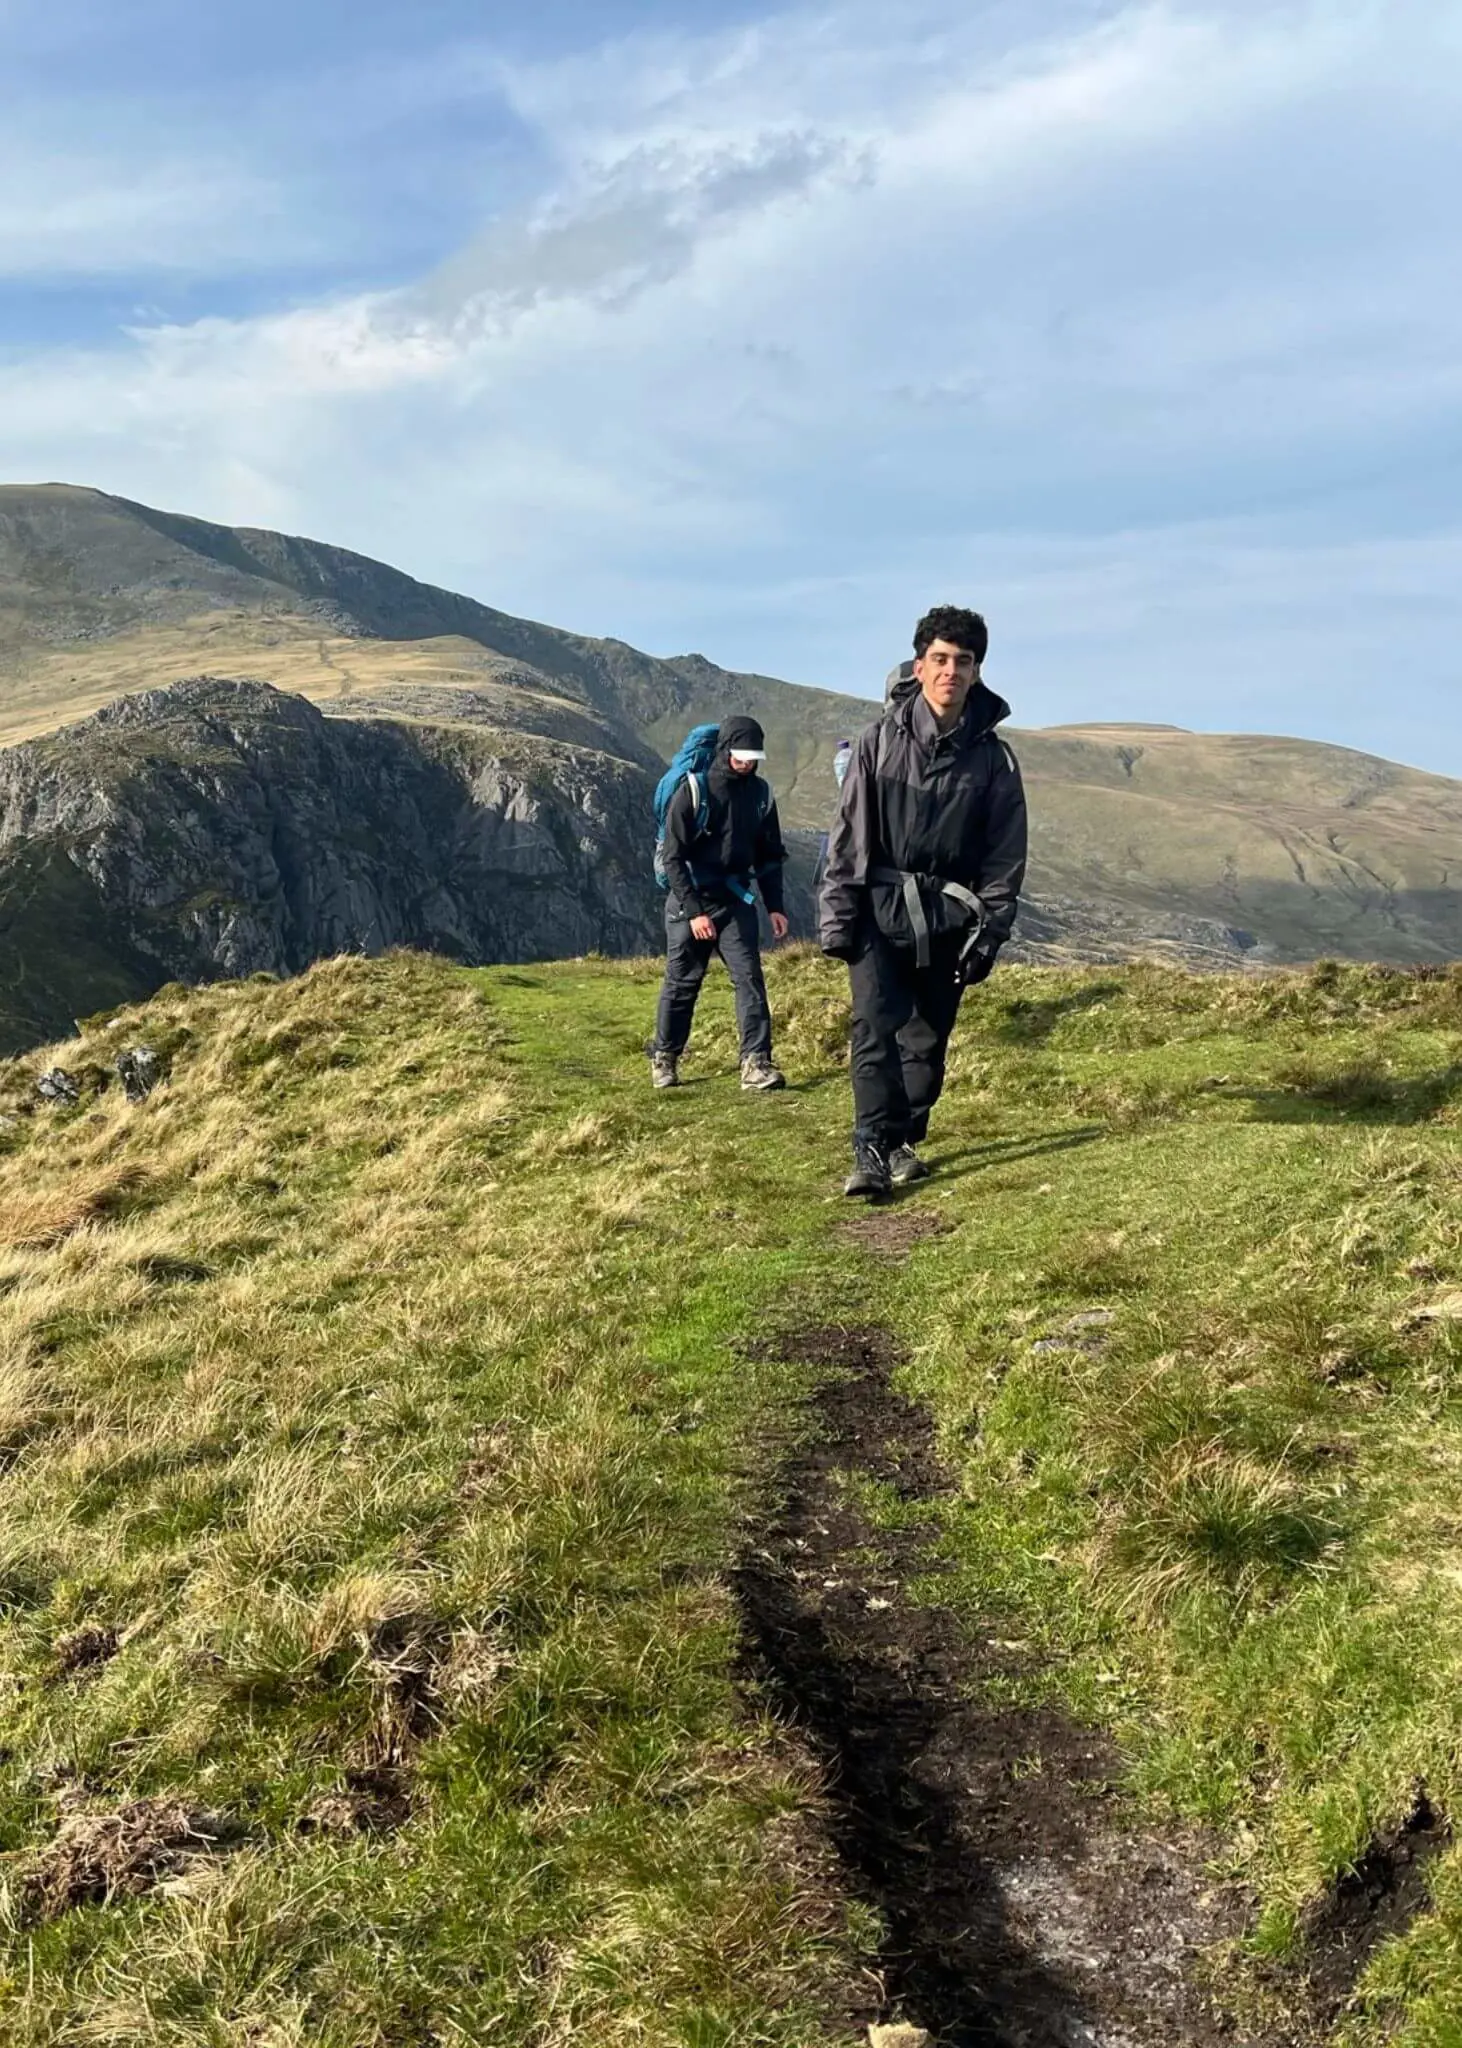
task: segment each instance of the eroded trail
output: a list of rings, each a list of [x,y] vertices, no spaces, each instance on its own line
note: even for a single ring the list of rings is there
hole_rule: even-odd
[[[1211,2009],[1197,1979],[1199,1954],[1234,1929],[1239,1905],[1205,1885],[1199,1847],[1132,1830],[1120,1814],[1113,1753],[1104,1739],[1051,1709],[1001,1704],[995,1680],[1021,1669],[1020,1646],[972,1640],[947,1609],[912,1597],[914,1583],[938,1572],[934,1524],[913,1514],[896,1530],[876,1529],[860,1499],[870,1481],[890,1487],[908,1508],[948,1491],[928,1416],[894,1389],[895,1344],[880,1329],[814,1328],[780,1342],[779,1352],[827,1369],[816,1396],[816,1431],[782,1474],[780,1505],[744,1555],[737,1576],[751,1682],[818,1752],[827,1774],[837,1843],[850,1887],[878,1906],[889,1933],[881,1961],[886,2017],[917,2024],[949,2048],[1177,2048],[1243,2039]]]

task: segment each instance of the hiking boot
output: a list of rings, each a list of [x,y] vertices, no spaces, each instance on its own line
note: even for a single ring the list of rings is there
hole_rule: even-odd
[[[672,1088],[681,1085],[678,1067],[679,1054],[652,1048],[650,1056],[652,1086],[656,1089]]]
[[[748,1091],[769,1091],[784,1088],[786,1084],[784,1075],[766,1055],[750,1055],[741,1062],[740,1076],[742,1089]]]
[[[854,1141],[854,1168],[844,1185],[844,1196],[876,1198],[889,1194],[892,1185],[888,1157],[879,1146],[865,1141]]]
[[[888,1157],[888,1172],[892,1185],[896,1187],[907,1186],[930,1177],[931,1167],[919,1157],[912,1145],[902,1144],[893,1148]]]

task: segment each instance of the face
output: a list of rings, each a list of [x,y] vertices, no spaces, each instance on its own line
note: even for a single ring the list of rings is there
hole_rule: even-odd
[[[732,773],[743,776],[753,774],[759,765],[758,760],[754,757],[742,755],[732,752],[728,758],[729,766]]]
[[[973,652],[937,638],[923,656],[915,660],[914,672],[929,707],[941,721],[953,721],[960,715],[978,674],[978,667]]]

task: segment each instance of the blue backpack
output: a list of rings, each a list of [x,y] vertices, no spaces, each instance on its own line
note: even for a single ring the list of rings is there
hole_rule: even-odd
[[[670,805],[683,783],[689,783],[695,810],[695,832],[698,837],[706,831],[709,821],[706,779],[716,756],[719,737],[719,725],[703,724],[692,728],[676,752],[655,790],[654,805],[656,836],[653,865],[656,884],[662,890],[669,890],[669,881],[664,862],[665,829]],[[755,900],[749,887],[739,887],[733,880],[732,885],[747,903]],[[770,792],[763,781],[763,815],[769,806]]]

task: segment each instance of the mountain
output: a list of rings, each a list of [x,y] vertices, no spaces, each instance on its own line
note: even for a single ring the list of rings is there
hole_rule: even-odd
[[[637,822],[649,805],[651,778],[638,766],[558,742],[485,736],[466,728],[327,718],[312,704],[259,683],[202,678],[123,700],[58,734],[0,752],[0,1049],[10,1050],[65,1029],[75,1017],[150,993],[165,982],[291,973],[332,954],[417,946],[467,961],[516,961],[580,953],[649,951],[658,931]]]
[[[672,750],[689,718],[776,702],[779,732],[793,742],[777,765],[784,801],[799,808],[798,783],[815,762],[827,775],[823,739],[868,716],[867,703],[724,671],[697,655],[664,662],[614,640],[595,640],[510,616],[344,550],[259,530],[225,528],[71,486],[0,487],[0,743],[34,736],[131,690],[155,687],[188,673],[236,674],[248,670],[332,706],[442,718],[464,716],[603,748],[647,765]],[[821,823],[827,797],[820,793],[810,823]]]
[[[254,679],[326,715],[285,719],[282,704],[261,718],[285,750],[296,747],[300,776],[290,784],[299,832],[321,831],[326,869],[344,859],[353,879],[341,901],[380,910],[379,930],[484,958],[653,941],[656,907],[644,887],[629,880],[642,856],[647,781],[693,721],[748,710],[763,720],[785,823],[799,829],[799,900],[804,919],[812,834],[825,827],[833,800],[831,748],[877,712],[870,699],[720,669],[702,655],[663,658],[506,614],[336,547],[255,529],[225,527],[68,485],[0,487],[0,746],[9,798],[0,843],[0,933],[26,934],[25,974],[69,991],[122,974],[130,993],[141,943],[185,963],[171,972],[230,971],[240,949],[223,934],[266,926],[274,912],[252,909],[234,922],[182,908],[183,929],[163,943],[152,903],[132,905],[119,927],[86,892],[97,888],[94,820],[78,795],[114,730],[85,722],[124,695],[140,693],[145,708],[129,715],[129,780],[102,779],[115,809],[109,847],[173,800],[143,773],[141,731],[201,712],[196,683],[174,716],[159,688],[200,676]],[[1199,735],[1172,728],[1097,725],[1012,733],[1032,799],[1033,859],[1019,947],[1030,960],[1117,959],[1155,952],[1196,965],[1301,961],[1327,955],[1441,963],[1462,954],[1462,784],[1356,752],[1284,737]],[[613,891],[639,886],[638,908],[575,881],[582,849],[556,883],[491,911],[467,906],[474,887],[509,888],[507,870],[475,871],[465,896],[450,863],[459,857],[458,830],[504,815],[531,758],[548,838],[568,826],[590,791],[619,866]],[[429,759],[445,809],[409,813],[400,876],[388,884],[396,809],[383,799],[373,878],[340,851],[354,776],[367,757],[391,760],[415,789]],[[291,924],[280,912],[270,958],[289,966],[316,942],[368,947],[379,942],[366,915]],[[233,784],[219,798],[217,839],[192,846],[190,874],[205,891],[211,846],[228,869]],[[54,896],[81,920],[72,959],[53,960]],[[439,883],[452,912],[422,909]],[[869,682],[897,650],[873,650]],[[424,817],[432,862],[411,837]]]

